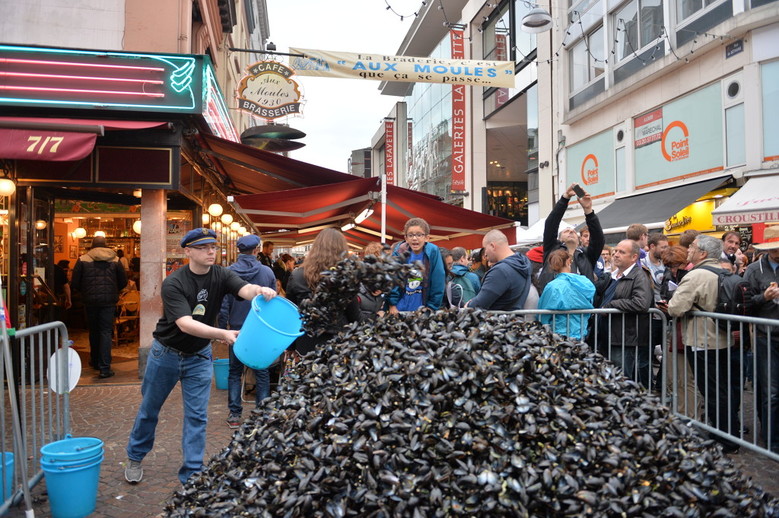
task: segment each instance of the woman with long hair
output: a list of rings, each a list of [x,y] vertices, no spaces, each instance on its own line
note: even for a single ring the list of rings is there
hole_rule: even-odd
[[[538,309],[565,311],[581,309],[593,309],[593,300],[595,293],[595,285],[584,276],[570,273],[573,257],[567,249],[558,249],[549,254],[547,262],[555,277],[545,287],[539,300]],[[557,315],[541,314],[540,321],[544,324],[552,324],[554,333],[576,340],[584,340],[587,333],[589,314],[563,315]]]
[[[333,228],[326,228],[318,234],[301,266],[292,272],[287,283],[286,296],[292,302],[299,305],[303,300],[311,298],[316,291],[323,272],[330,269],[347,256],[348,250],[347,241],[341,232]],[[292,346],[302,355],[312,351],[320,344],[333,337],[333,334],[326,333],[315,337],[304,335],[297,339]],[[334,321],[345,324],[359,320],[360,312],[356,297],[345,309],[343,313],[338,315],[331,315]]]

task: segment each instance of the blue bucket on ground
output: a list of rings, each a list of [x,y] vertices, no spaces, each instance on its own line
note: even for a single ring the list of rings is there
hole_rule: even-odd
[[[4,479],[3,490],[3,496],[2,501],[4,501],[11,497],[13,493],[14,456],[13,452],[3,452],[2,454]]]
[[[214,375],[217,389],[225,390],[228,389],[229,360],[230,359],[217,359],[213,361]]]
[[[65,439],[57,441],[47,444],[40,448],[42,459],[48,462],[69,462],[92,458],[103,452],[103,441],[98,438],[92,437],[85,437],[73,438],[69,433]]]
[[[44,474],[49,498],[51,514],[54,518],[83,518],[95,511],[99,481],[100,469],[104,456],[102,450],[96,455],[91,458],[68,461],[51,462],[41,459],[40,463]]]
[[[237,339],[233,346],[234,353],[243,364],[255,369],[264,369],[270,366],[296,338],[304,334],[301,330],[302,322],[297,306],[285,298],[277,296],[267,301],[261,296],[256,296],[252,302],[251,309],[248,313]]]

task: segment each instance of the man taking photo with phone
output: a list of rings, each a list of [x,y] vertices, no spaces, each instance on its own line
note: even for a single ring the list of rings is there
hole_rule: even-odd
[[[547,258],[552,251],[562,248],[567,249],[573,258],[571,266],[571,273],[583,275],[591,281],[595,280],[594,271],[596,262],[599,258],[605,243],[605,239],[601,225],[592,208],[592,198],[579,185],[574,183],[564,193],[546,218],[543,239],[543,253],[544,267],[539,278],[539,294],[544,286],[555,277],[546,264]],[[575,229],[571,227],[565,228],[558,232],[558,228],[571,199],[577,194],[579,190],[578,201],[584,211],[586,224],[590,234],[589,244],[585,247],[580,247],[580,238]]]

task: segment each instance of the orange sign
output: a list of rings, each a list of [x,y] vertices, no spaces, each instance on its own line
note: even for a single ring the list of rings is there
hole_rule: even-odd
[[[661,147],[664,158],[668,161],[675,161],[689,158],[690,153],[689,136],[689,132],[687,127],[682,121],[674,121],[667,126],[662,135]],[[682,132],[684,138],[669,141],[668,135],[670,131],[675,128],[679,128]],[[670,142],[670,151],[669,149]]]
[[[581,174],[582,182],[586,185],[596,184],[598,181],[598,162],[597,157],[593,154],[588,154],[584,159],[581,166]]]

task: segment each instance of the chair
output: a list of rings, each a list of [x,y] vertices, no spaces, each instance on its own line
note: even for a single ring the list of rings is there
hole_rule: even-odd
[[[116,316],[114,320],[114,327],[113,336],[114,346],[117,346],[135,341],[138,335],[139,329],[139,317],[140,293],[137,289],[121,292],[117,307]]]

